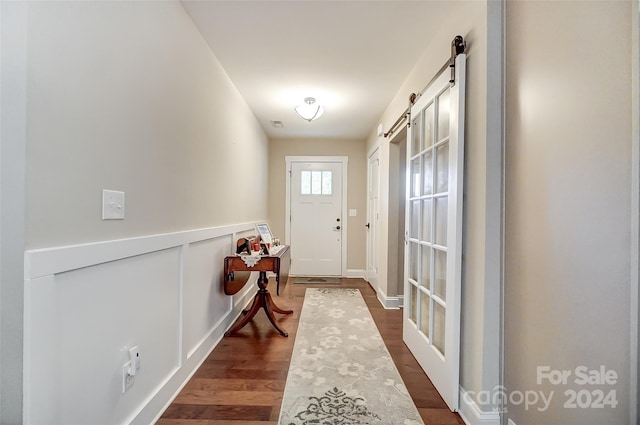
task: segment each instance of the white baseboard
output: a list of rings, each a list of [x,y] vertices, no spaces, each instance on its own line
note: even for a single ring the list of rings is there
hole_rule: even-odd
[[[400,309],[403,305],[403,296],[398,296],[390,297],[382,290],[379,287],[377,290],[377,297],[380,302],[385,309]]]
[[[365,270],[361,269],[347,269],[344,276],[346,278],[360,278],[365,279]]]
[[[460,389],[460,398],[459,410],[458,412],[466,425],[500,425],[501,422],[499,413],[495,412],[488,412],[482,411],[478,405],[462,386]]]

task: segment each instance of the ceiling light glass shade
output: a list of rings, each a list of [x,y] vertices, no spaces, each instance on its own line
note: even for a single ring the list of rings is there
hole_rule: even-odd
[[[311,97],[304,98],[305,104],[296,107],[295,109],[296,113],[304,119],[310,122],[318,118],[322,115],[324,111],[323,107],[319,105],[315,105],[315,98]]]

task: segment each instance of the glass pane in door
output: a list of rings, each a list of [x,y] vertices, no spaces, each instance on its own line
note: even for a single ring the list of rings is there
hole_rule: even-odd
[[[424,129],[423,133],[424,135],[424,149],[431,147],[433,145],[434,137],[434,111],[435,109],[433,101],[424,111]]]
[[[420,157],[411,160],[411,190],[410,192],[412,197],[420,196],[421,182]]]
[[[447,257],[447,253],[440,250],[434,249],[434,282],[433,293],[444,301],[446,301],[446,295]]]
[[[409,246],[409,278],[418,283],[419,262],[420,248],[419,244],[410,241]]]
[[[443,355],[445,355],[445,315],[446,309],[436,302],[433,302],[433,322],[433,344],[438,350]]]
[[[435,198],[436,209],[435,214],[435,243],[442,246],[447,246],[447,224],[448,202],[448,197]]]
[[[420,325],[419,327],[421,332],[428,338],[430,337],[429,327],[430,319],[430,297],[427,295],[421,292],[420,303],[421,307],[420,314]]]
[[[415,323],[417,323],[417,290],[416,288],[413,284],[409,284],[410,289],[409,304],[409,318]]]
[[[412,134],[411,147],[411,151],[410,153],[412,157],[422,150],[421,141],[422,130],[423,118],[423,114],[419,114],[413,119],[412,123],[413,129]]]
[[[449,146],[447,142],[439,146],[436,150],[436,193],[448,192],[449,159]]]
[[[426,288],[431,292],[431,247],[422,245],[421,248],[422,253],[421,256],[421,262],[420,285]]]
[[[450,103],[450,90],[448,89],[438,97],[438,136],[437,140],[439,141],[449,136]]]
[[[409,235],[410,238],[418,239],[420,237],[419,233],[420,213],[420,205],[421,201],[419,199],[411,201],[410,207],[411,211],[410,212]]]
[[[432,220],[432,199],[424,199],[422,202],[422,223],[421,240],[428,242],[432,242],[432,228],[431,224]]]
[[[423,193],[428,195],[433,193],[433,169],[432,150],[430,150],[423,155],[424,179],[424,184]]]

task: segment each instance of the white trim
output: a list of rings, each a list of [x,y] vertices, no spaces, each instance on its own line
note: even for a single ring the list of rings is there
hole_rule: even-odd
[[[347,269],[347,259],[348,221],[347,198],[348,176],[348,156],[285,156],[285,173],[286,177],[285,200],[286,205],[285,214],[285,243],[290,244],[291,191],[291,167],[294,162],[306,163],[311,162],[319,163],[317,162],[340,163],[342,168],[342,206],[341,204],[342,227],[343,231],[341,241],[341,275],[346,277]]]
[[[234,225],[215,227],[178,232],[91,243],[40,249],[25,251],[24,266],[25,279],[31,279],[63,272],[143,254],[181,246],[186,244],[255,229],[255,222]]]
[[[377,293],[377,299],[385,309],[398,309],[402,307],[404,298],[402,295],[397,296],[393,297],[389,297],[382,289],[378,288]]]
[[[500,415],[496,412],[483,412],[467,391],[462,387],[459,388],[460,393],[459,402],[459,414],[463,420],[468,425],[500,425]]]
[[[640,121],[638,117],[640,112],[640,1],[636,3],[637,9],[632,16],[631,64],[632,74],[632,121],[631,196],[631,226],[630,267],[630,350],[630,425],[638,424],[638,405],[640,401],[638,390],[638,354],[640,339],[639,307],[640,263]]]
[[[361,278],[365,280],[365,273],[366,271],[362,269],[347,269],[345,273],[343,273],[343,277],[348,278]]]
[[[28,425],[31,421],[32,410],[41,407],[33,405],[30,388],[34,388],[36,376],[31,375],[32,357],[35,344],[42,345],[43,341],[32,339],[40,336],[32,332],[32,319],[38,312],[34,310],[32,295],[52,282],[58,274],[121,260],[127,261],[146,254],[175,248],[180,251],[176,274],[178,291],[178,330],[175,346],[169,344],[169,349],[175,349],[178,353],[176,367],[160,379],[160,384],[146,393],[137,395],[137,402],[126,411],[126,423],[132,425],[154,423],[220,341],[226,329],[232,325],[257,290],[256,285],[249,285],[241,292],[228,299],[228,308],[218,312],[219,316],[211,328],[204,330],[194,344],[185,345],[184,321],[185,303],[183,289],[187,264],[185,260],[189,255],[191,244],[222,237],[230,239],[229,252],[233,252],[234,242],[239,232],[253,232],[257,221],[253,222],[116,240],[32,250],[24,252],[24,305],[23,390],[22,394],[23,408],[23,422]],[[222,264],[213,266],[222,271]]]

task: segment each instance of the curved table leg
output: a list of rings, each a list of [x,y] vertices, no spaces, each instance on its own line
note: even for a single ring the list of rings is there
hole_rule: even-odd
[[[281,314],[292,314],[294,310],[284,310],[277,306],[274,302],[269,293],[268,296],[266,300],[268,304],[269,309]]]
[[[267,316],[272,324],[280,334],[286,337],[288,336],[288,333],[281,328],[277,322],[274,315],[274,311],[278,313],[285,314],[289,314],[293,313],[293,310],[283,310],[277,306],[275,304],[272,299],[271,295],[267,291],[264,298],[265,303],[264,308]]]
[[[264,298],[260,291],[259,291],[254,298],[253,303],[250,309],[242,319],[242,320],[235,325],[226,332],[225,331],[225,336],[228,336],[236,332],[243,327],[249,322],[250,322],[260,309],[262,307],[263,301],[260,300]]]
[[[292,314],[294,310],[283,310],[275,304],[269,292],[266,288],[268,281],[264,272],[260,272],[260,277],[258,280],[259,289],[254,298],[251,306],[249,310],[243,310],[244,317],[236,324],[225,333],[225,336],[229,336],[233,334],[250,322],[260,309],[263,308],[269,320],[276,330],[282,335],[287,337],[288,333],[279,326],[274,315],[274,312],[282,314]]]

